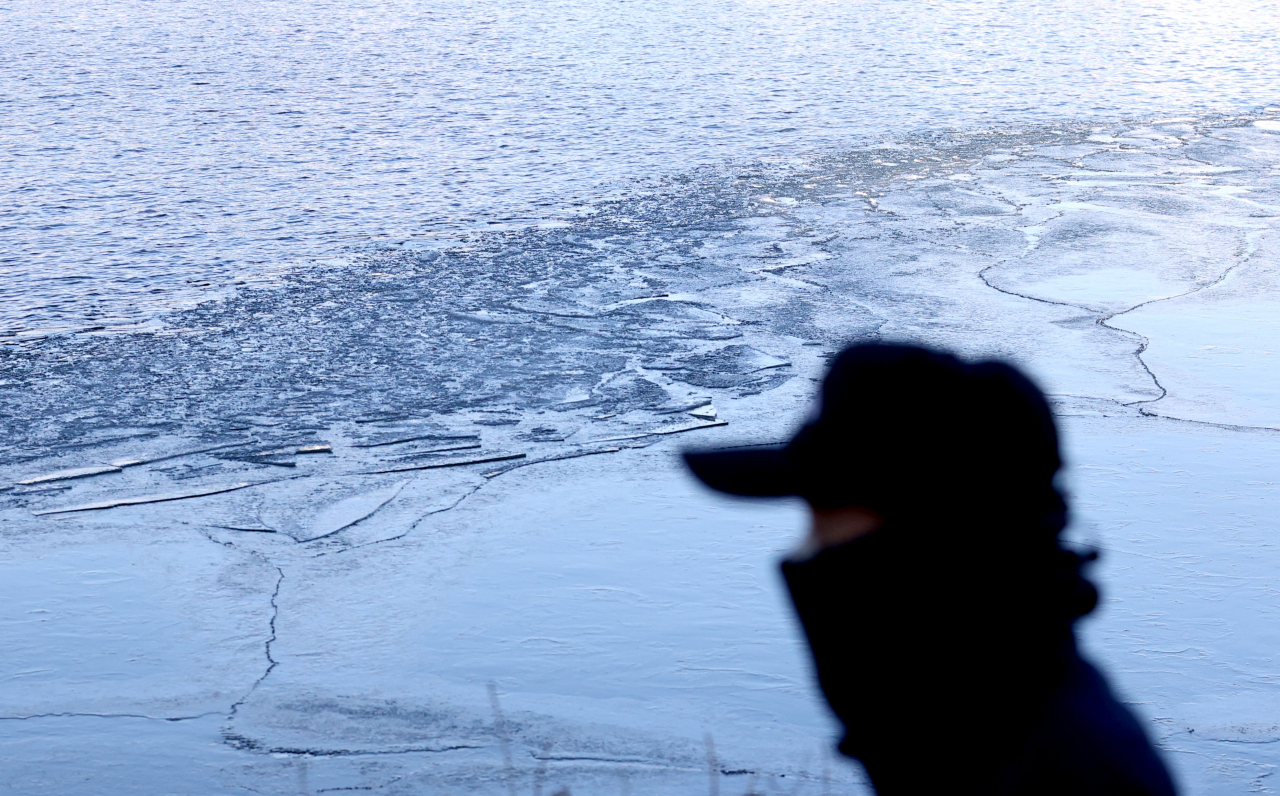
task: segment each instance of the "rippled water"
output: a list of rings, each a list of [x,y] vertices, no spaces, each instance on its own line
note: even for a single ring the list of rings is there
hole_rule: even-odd
[[[1280,33],[1280,6],[1273,2],[1016,2],[928,3],[717,0],[692,7],[672,0],[514,2],[510,0],[288,1],[253,4],[14,0],[0,10],[0,334],[128,323],[224,287],[375,240],[401,240],[557,217],[644,180],[716,163],[834,149],[919,129],[1015,126],[1053,120],[1248,110],[1280,102],[1280,71],[1266,52]]]

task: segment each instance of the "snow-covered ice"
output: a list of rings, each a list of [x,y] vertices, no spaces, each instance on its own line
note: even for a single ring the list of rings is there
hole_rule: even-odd
[[[146,335],[87,333],[6,346],[0,407],[6,423],[0,517],[2,787],[16,793],[555,793],[866,793],[857,768],[832,756],[833,724],[821,705],[775,567],[802,530],[800,506],[729,501],[701,490],[677,466],[680,447],[782,439],[804,414],[827,357],[852,339],[911,339],[1023,364],[1051,394],[1064,428],[1075,540],[1101,548],[1102,608],[1081,626],[1085,646],[1149,723],[1189,795],[1271,791],[1280,755],[1280,549],[1274,539],[1280,417],[1276,385],[1280,135],[1273,115],[933,136],[800,161],[700,172],[664,191],[619,202],[566,226],[477,235],[440,250],[353,252],[344,264],[169,316]],[[962,729],[942,722],[919,731],[920,756]],[[83,478],[39,479],[83,467]]]

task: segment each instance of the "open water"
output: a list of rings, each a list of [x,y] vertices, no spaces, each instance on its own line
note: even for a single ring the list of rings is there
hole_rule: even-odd
[[[589,211],[594,203],[696,168],[833,151],[921,130],[1003,128],[1052,122],[1258,111],[1280,102],[1280,72],[1266,52],[1280,36],[1280,5],[1256,0],[1212,4],[1187,0],[925,3],[800,0],[710,0],[695,7],[672,0],[384,0],[285,0],[264,4],[11,0],[0,9],[0,334],[12,338],[94,327],[121,328],[234,287],[370,245],[430,242],[466,231],[548,222]]]

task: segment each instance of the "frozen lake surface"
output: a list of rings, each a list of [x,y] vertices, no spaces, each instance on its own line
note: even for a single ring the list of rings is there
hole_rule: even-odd
[[[2,550],[5,786],[17,793],[314,793],[353,788],[385,793],[865,793],[857,769],[830,756],[831,725],[818,700],[774,567],[802,530],[799,507],[728,503],[695,488],[675,464],[680,445],[780,439],[803,413],[826,358],[849,339],[912,339],[1022,363],[1050,392],[1064,424],[1076,539],[1102,548],[1103,608],[1083,624],[1083,643],[1147,720],[1189,794],[1269,792],[1280,757],[1275,505],[1280,396],[1274,388],[1280,265],[1280,117],[1269,114],[1127,125],[1057,124],[1010,133],[919,136],[784,164],[707,170],[561,227],[506,230],[437,249],[350,253],[345,267],[294,271],[277,284],[169,316],[134,334],[68,334],[5,348]],[[921,730],[921,756],[957,729],[941,723]]]
[[[0,791],[22,794],[173,793],[638,794],[867,793],[858,769],[831,756],[832,725],[817,696],[775,566],[803,529],[799,506],[727,502],[695,487],[676,464],[680,447],[782,439],[804,413],[827,358],[851,339],[914,340],[1020,363],[1049,391],[1064,425],[1074,539],[1101,548],[1102,608],[1082,625],[1083,644],[1150,725],[1188,794],[1271,793],[1280,759],[1280,548],[1275,544],[1280,435],[1280,123],[1275,70],[1258,52],[1276,34],[1275,5],[1177,3],[1018,5],[710,4],[696,20],[675,4],[553,5],[285,3],[234,13],[213,4],[17,4],[4,9],[6,121],[0,226],[0,423]],[[921,756],[962,728],[921,727]]]
[[[929,3],[710,0],[694,14],[672,0],[515,2],[291,0],[237,9],[209,0],[179,3],[13,0],[0,9],[0,106],[5,121],[0,156],[0,335],[132,324],[243,283],[258,283],[296,265],[326,261],[350,246],[410,242],[427,245],[455,232],[570,217],[605,198],[704,165],[836,150],[912,132],[979,128],[1016,129],[1041,122],[1249,111],[1275,103],[1280,71],[1266,54],[1280,34],[1280,9],[1274,1],[1243,0],[1207,7],[1197,0],[1141,0],[1122,4],[1005,2]]]

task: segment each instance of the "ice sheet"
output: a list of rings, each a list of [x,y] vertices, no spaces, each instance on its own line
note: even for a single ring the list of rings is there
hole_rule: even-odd
[[[866,793],[858,769],[831,757],[834,728],[818,698],[774,568],[804,526],[797,506],[725,502],[694,487],[677,463],[680,446],[780,442],[804,417],[825,361],[849,339],[910,339],[1021,363],[1040,380],[1063,418],[1076,539],[1101,546],[1102,609],[1082,627],[1086,646],[1153,729],[1189,795],[1273,790],[1280,684],[1275,681],[1277,408],[1275,400],[1277,136],[1252,118],[945,136],[782,164],[755,164],[549,230],[500,233],[442,253],[353,255],[340,274],[298,274],[288,291],[253,293],[176,317],[165,333],[120,340],[64,339],[9,356],[2,400],[10,427],[0,471],[7,481],[128,458],[139,463],[112,475],[0,492],[5,631],[16,652],[1,664],[0,742],[22,758],[15,777],[30,792],[224,792],[356,789],[385,793],[709,793]],[[387,473],[423,433],[484,441],[478,455],[441,458],[455,466]],[[328,443],[331,456],[294,456],[288,479],[252,457],[213,457],[233,429],[251,430],[259,453]],[[953,730],[942,724],[921,730],[921,755]],[[105,505],[113,510],[42,514],[60,507]],[[153,503],[136,498],[179,494],[200,498]]]

